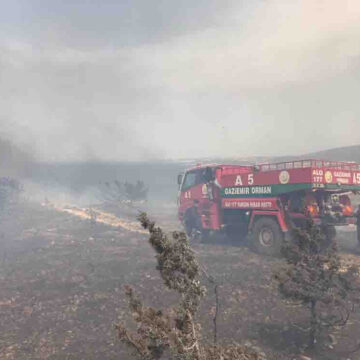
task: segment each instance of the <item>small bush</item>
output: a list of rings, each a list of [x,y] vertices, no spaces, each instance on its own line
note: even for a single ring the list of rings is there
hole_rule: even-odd
[[[117,180],[112,182],[108,182],[100,183],[99,189],[100,191],[100,196],[99,196],[102,201],[113,203],[131,203],[141,201],[147,201],[148,189],[143,181],[139,180],[135,183],[125,182],[123,183]]]

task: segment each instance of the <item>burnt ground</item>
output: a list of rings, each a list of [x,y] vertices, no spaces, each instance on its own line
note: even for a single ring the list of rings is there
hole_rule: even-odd
[[[169,307],[176,299],[175,295],[164,289],[155,268],[154,254],[147,242],[147,235],[99,223],[93,225],[90,221],[37,204],[25,203],[2,216],[0,227],[0,359],[22,360],[37,359],[102,359],[132,359],[131,355],[117,339],[114,324],[130,320],[123,292],[124,284],[132,284],[146,304],[158,307]],[[272,359],[297,359],[306,342],[306,332],[300,329],[307,326],[308,314],[304,309],[286,304],[278,295],[271,276],[281,264],[281,260],[259,256],[242,245],[218,241],[207,244],[193,244],[201,263],[219,284],[220,310],[218,321],[218,337],[220,342],[247,342],[259,347]],[[355,308],[348,326],[335,331],[331,343],[327,336],[314,359],[360,359],[360,352],[346,353],[355,347],[359,339],[360,310]],[[215,305],[212,287],[203,279],[204,285],[208,286],[208,293],[201,308],[199,320],[204,328],[205,340],[211,341],[213,328],[212,321]],[[360,263],[360,257],[351,253],[356,244],[354,233],[341,233],[340,238],[342,256],[346,262]],[[160,211],[153,216],[167,231],[177,225],[172,212]]]

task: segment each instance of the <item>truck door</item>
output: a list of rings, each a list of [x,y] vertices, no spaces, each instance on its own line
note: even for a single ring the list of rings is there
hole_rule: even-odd
[[[182,222],[189,227],[202,231],[206,229],[219,229],[218,207],[214,197],[217,197],[213,190],[213,185],[208,182],[212,182],[213,174],[211,168],[207,167],[208,168],[201,168],[187,172],[181,187],[180,194],[180,198],[179,217]]]
[[[185,210],[192,207],[198,203],[201,199],[202,194],[201,173],[201,169],[195,169],[197,170],[192,170],[186,173],[180,191],[180,204],[181,208]]]

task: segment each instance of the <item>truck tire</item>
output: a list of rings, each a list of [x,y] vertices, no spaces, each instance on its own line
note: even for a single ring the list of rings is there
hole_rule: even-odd
[[[283,234],[276,220],[272,218],[268,217],[260,217],[255,221],[250,238],[251,244],[254,249],[257,253],[268,255],[280,255],[282,245],[283,241]]]

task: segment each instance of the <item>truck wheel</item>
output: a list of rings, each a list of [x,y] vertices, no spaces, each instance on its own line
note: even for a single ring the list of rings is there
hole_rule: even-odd
[[[270,218],[264,217],[260,217],[255,223],[252,232],[251,239],[251,243],[255,251],[261,254],[270,255],[279,255],[283,241],[283,234],[276,220]]]

